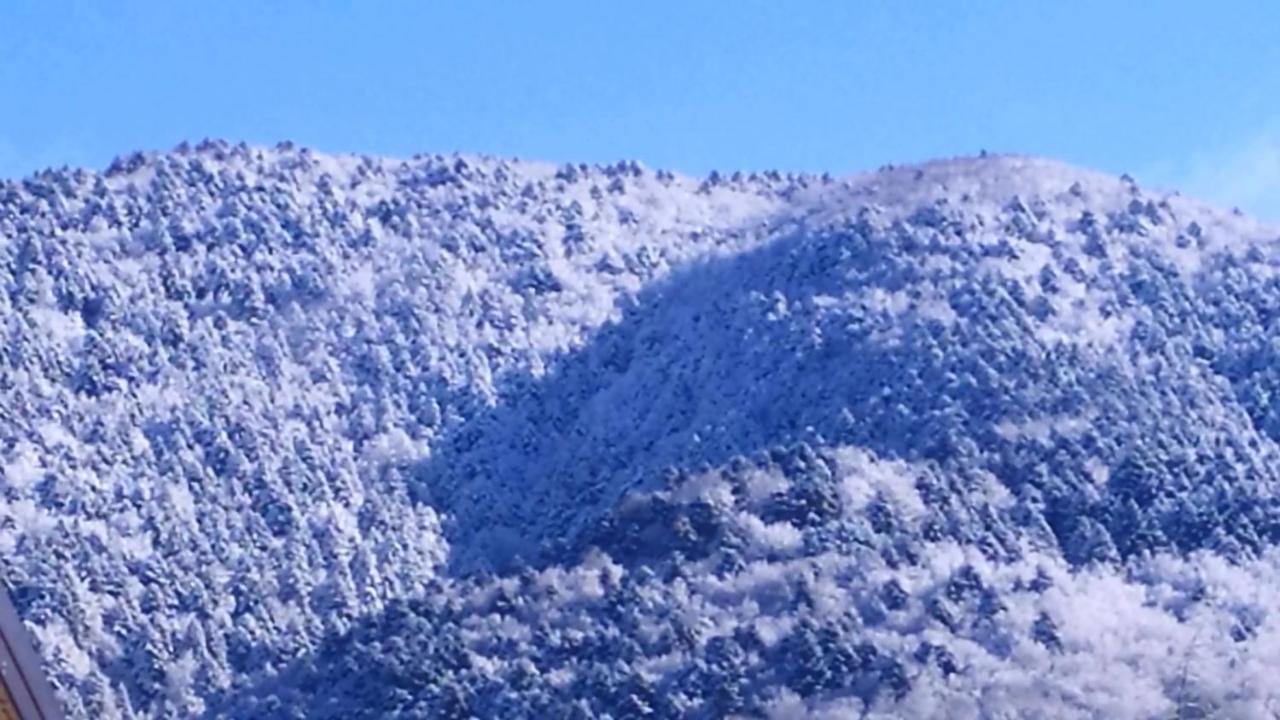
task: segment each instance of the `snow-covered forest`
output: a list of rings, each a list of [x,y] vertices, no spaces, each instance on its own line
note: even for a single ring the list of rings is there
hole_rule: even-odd
[[[1280,230],[1120,179],[1034,158],[994,156],[894,167],[847,178],[767,172],[688,177],[631,163],[559,166],[475,156],[334,157],[285,144],[269,149],[215,142],[120,158],[105,173],[63,169],[0,184],[0,573],[72,718],[861,717],[1278,718],[1280,702]]]

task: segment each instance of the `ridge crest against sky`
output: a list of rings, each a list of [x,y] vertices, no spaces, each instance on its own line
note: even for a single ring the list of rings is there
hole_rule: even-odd
[[[653,2],[629,8],[574,0],[552,4],[387,2],[374,9],[360,3],[230,2],[199,8],[147,0],[109,7],[98,3],[15,0],[0,6],[0,79],[9,111],[0,116],[0,178],[63,165],[103,168],[117,154],[214,136],[265,144],[287,139],[332,152],[358,151],[387,155],[458,151],[553,160],[604,162],[627,157],[700,175],[712,169],[784,169],[842,174],[898,163],[988,150],[1048,156],[1118,174],[1128,172],[1149,186],[1171,188],[1272,220],[1280,218],[1280,93],[1274,68],[1280,67],[1280,7],[1267,2],[1166,3],[1158,10],[1097,0],[1068,4],[832,2],[767,3]]]
[[[137,718],[952,717],[1098,718],[1263,717],[1280,699],[1280,406],[1280,363],[1273,337],[1280,297],[1280,231],[1119,177],[1031,157],[991,155],[901,166],[846,178],[776,172],[691,176],[636,165],[551,164],[450,154],[398,159],[212,141],[166,153],[126,155],[107,172],[52,171],[0,187],[0,466],[0,578],[72,720]]]

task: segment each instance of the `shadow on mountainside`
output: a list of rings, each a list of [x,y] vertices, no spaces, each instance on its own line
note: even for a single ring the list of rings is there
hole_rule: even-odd
[[[499,403],[449,437],[415,474],[422,494],[449,517],[455,570],[507,567],[515,558],[534,565],[568,561],[583,550],[583,540],[629,489],[654,489],[668,468],[693,471],[795,441],[862,446],[882,457],[935,462],[947,469],[991,472],[1013,492],[1028,494],[1063,543],[1086,517],[1125,536],[1114,541],[1127,554],[1135,520],[1115,510],[1117,501],[1181,493],[1210,474],[1275,478],[1273,467],[1239,467],[1225,458],[1250,456],[1240,438],[1222,424],[1223,416],[1249,423],[1219,383],[1207,382],[1183,338],[1140,348],[1161,370],[1157,373],[1124,372],[1118,359],[1126,348],[1042,341],[1036,327],[1053,309],[1038,293],[993,272],[977,270],[980,262],[1012,253],[1007,243],[946,240],[925,228],[876,229],[861,221],[821,233],[781,238],[755,251],[693,266],[642,292],[617,322],[605,326],[580,350],[567,355],[538,380],[516,379],[503,389]],[[1212,530],[1202,518],[1179,517],[1174,509],[1153,520],[1169,541],[1187,550],[1204,544]],[[1143,303],[1119,280],[1111,291],[1119,304]],[[1158,466],[1173,451],[1190,457],[1173,470]],[[1111,476],[1111,485],[1098,489],[1099,466]]]

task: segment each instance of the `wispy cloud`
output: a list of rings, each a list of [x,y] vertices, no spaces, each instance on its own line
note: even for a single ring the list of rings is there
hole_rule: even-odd
[[[1167,169],[1163,174],[1168,184],[1194,197],[1225,207],[1235,207],[1264,220],[1280,222],[1280,124],[1264,129],[1240,141],[1215,148],[1198,150],[1179,168]]]

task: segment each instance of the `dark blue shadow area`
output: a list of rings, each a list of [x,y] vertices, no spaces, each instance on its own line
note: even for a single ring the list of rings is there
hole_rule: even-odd
[[[1152,546],[1202,547],[1221,518],[1248,510],[1273,533],[1274,520],[1246,499],[1208,520],[1176,504],[1154,507],[1157,496],[1171,498],[1209,478],[1219,484],[1238,477],[1275,478],[1275,466],[1247,467],[1224,458],[1256,456],[1220,420],[1224,416],[1247,423],[1230,394],[1193,361],[1190,338],[1171,336],[1159,346],[1134,340],[1133,351],[1161,369],[1158,375],[1123,370],[1123,349],[1041,341],[1035,328],[1051,311],[1052,282],[1044,280],[1041,296],[978,265],[1013,252],[1006,243],[985,244],[905,228],[877,229],[865,221],[815,234],[780,239],[752,252],[698,264],[641,293],[618,321],[602,328],[584,348],[565,357],[536,382],[523,377],[505,387],[499,403],[446,439],[415,475],[424,495],[449,516],[457,570],[504,566],[515,557],[537,564],[570,559],[583,549],[578,541],[630,489],[655,487],[666,469],[695,470],[792,442],[859,445],[883,457],[934,462],[957,473],[990,472],[1043,515],[1063,543],[1088,519],[1123,536],[1109,541],[1122,555]],[[1131,272],[1154,273],[1164,283],[1135,296],[1123,283],[1101,290],[1115,306],[1160,305],[1179,299],[1175,282],[1137,259]],[[1185,322],[1195,309],[1177,306],[1169,322]],[[1021,434],[1000,430],[1038,424],[1044,431]],[[1099,488],[1097,467],[1106,468],[1112,482]]]

